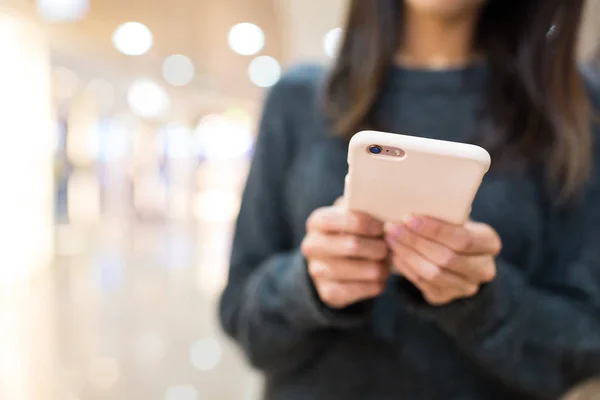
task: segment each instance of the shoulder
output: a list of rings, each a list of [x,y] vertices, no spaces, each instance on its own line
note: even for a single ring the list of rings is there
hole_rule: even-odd
[[[303,64],[291,67],[284,73],[280,79],[270,90],[268,94],[268,98],[271,102],[276,104],[281,108],[286,109],[291,106],[302,104],[306,107],[307,103],[312,103],[321,93],[327,72],[324,66],[313,64]]]
[[[313,89],[320,86],[324,80],[327,70],[323,65],[313,64],[301,64],[289,68],[283,75],[277,85],[289,89],[301,90],[302,89]]]
[[[275,85],[268,90],[263,107],[261,123],[261,131],[268,131],[271,138],[278,137],[293,146],[299,146],[301,142],[307,141],[321,132],[319,122],[323,119],[322,102],[323,85],[327,74],[327,69],[319,65],[297,65],[287,70]]]

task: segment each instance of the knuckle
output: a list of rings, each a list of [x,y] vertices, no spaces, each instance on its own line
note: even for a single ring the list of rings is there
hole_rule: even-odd
[[[339,286],[334,284],[324,285],[320,291],[322,300],[327,303],[333,305],[339,306],[339,305],[343,304],[343,292]]]
[[[316,245],[316,241],[314,239],[312,235],[307,235],[302,241],[300,248],[302,253],[305,257],[310,258],[314,253]]]
[[[381,281],[388,277],[388,271],[379,263],[375,263],[375,262],[371,264],[370,264],[368,268],[370,272],[370,274],[376,282],[377,281]]]
[[[355,213],[349,213],[347,216],[347,225],[350,232],[357,233],[362,233],[365,229],[366,224],[364,218],[361,218],[361,216]]]
[[[423,276],[422,279],[431,283],[436,283],[443,284],[442,279],[442,271],[439,269],[433,271],[429,274],[427,276]]]
[[[373,285],[371,290],[373,295],[378,295],[383,293],[386,287],[386,284],[383,282],[379,282],[374,284]]]
[[[477,285],[470,285],[465,289],[465,293],[466,297],[472,297],[476,295],[479,291],[479,286]]]
[[[359,237],[354,235],[348,235],[345,240],[345,247],[348,253],[352,255],[353,254],[357,253],[361,247],[361,241]]]
[[[454,265],[458,262],[459,255],[453,251],[448,249],[449,250],[444,250],[440,258],[439,266],[444,267],[449,267]]]
[[[446,303],[443,296],[436,294],[429,293],[425,293],[424,296],[425,300],[431,305],[436,306],[440,306]]]
[[[495,244],[494,242],[493,251],[493,255],[496,256],[500,254],[502,250],[502,246],[503,247],[501,239],[496,234]]]
[[[310,263],[309,262],[308,269],[309,274],[313,279],[317,280],[326,276],[327,267],[326,269],[326,267],[323,263],[315,261]]]
[[[472,242],[473,240],[471,236],[472,235],[466,234],[459,236],[457,246],[459,251],[465,251],[469,250],[472,246]]]
[[[495,280],[497,273],[495,266],[491,266],[483,269],[483,278],[485,282],[490,282],[494,280]]]
[[[442,224],[435,221],[431,221],[427,220],[423,221],[421,229],[422,229],[422,231],[433,237],[440,237],[443,233],[443,231]]]
[[[323,215],[327,213],[327,208],[321,207],[323,208],[318,208],[313,211],[309,216],[306,221],[306,230],[308,231],[312,228],[319,224],[317,223],[322,219]]]

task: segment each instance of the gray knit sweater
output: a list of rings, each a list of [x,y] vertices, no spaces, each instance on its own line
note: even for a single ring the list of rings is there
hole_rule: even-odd
[[[347,165],[347,143],[333,135],[322,111],[319,97],[324,74],[322,68],[307,66],[292,70],[269,92],[234,238],[229,281],[220,301],[220,318],[225,331],[241,346],[251,364],[266,374],[265,398],[270,400],[499,399],[555,399],[575,383],[600,372],[600,149],[595,131],[595,170],[580,202],[568,207],[555,207],[543,187],[543,179],[534,172],[516,170],[488,173],[473,205],[472,218],[492,225],[503,239],[503,250],[497,261],[498,277],[475,297],[438,308],[425,304],[414,287],[397,277],[391,278],[384,295],[340,311],[327,308],[319,299],[307,274],[306,263],[298,249],[305,232],[305,220],[314,209],[330,204],[342,194]],[[379,124],[392,132],[466,142],[474,131],[487,79],[484,65],[455,71],[392,70],[374,114]]]

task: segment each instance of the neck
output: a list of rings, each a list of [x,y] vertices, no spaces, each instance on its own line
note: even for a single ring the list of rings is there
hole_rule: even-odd
[[[432,69],[440,69],[464,66],[474,61],[477,57],[473,50],[473,38],[478,16],[476,11],[464,13],[452,18],[442,17],[425,13],[414,12],[407,8],[403,23],[402,42],[395,61],[401,65]]]

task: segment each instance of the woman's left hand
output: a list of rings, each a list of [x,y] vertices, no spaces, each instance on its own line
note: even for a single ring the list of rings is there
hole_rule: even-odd
[[[493,281],[496,275],[496,267],[495,258],[501,250],[501,241],[495,230],[486,224],[469,221],[460,227],[431,218],[418,216],[410,216],[401,224],[388,226],[386,240],[390,248],[395,271],[411,281],[422,293],[426,301],[432,305],[439,306],[447,304],[455,300],[475,296],[483,284]]]

